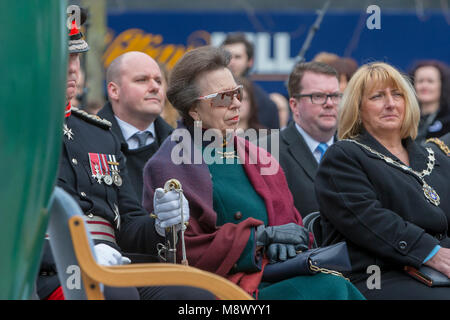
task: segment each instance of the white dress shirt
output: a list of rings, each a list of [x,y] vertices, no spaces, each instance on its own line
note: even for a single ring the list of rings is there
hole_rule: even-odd
[[[323,141],[317,141],[314,139],[307,133],[296,123],[295,124],[295,125],[297,129],[304,139],[309,148],[317,162],[319,163],[320,162],[321,154],[319,150],[317,150],[318,145]],[[332,136],[330,140],[326,142],[324,141],[328,146],[329,148],[334,142],[334,136]]]
[[[116,116],[115,117],[120,127],[125,140],[127,143],[130,150],[138,148],[138,141],[134,134],[138,132],[143,132],[132,125],[120,119]],[[145,131],[148,131],[152,134],[148,136],[146,143],[146,145],[153,143],[156,137],[155,130],[154,122],[153,121]]]

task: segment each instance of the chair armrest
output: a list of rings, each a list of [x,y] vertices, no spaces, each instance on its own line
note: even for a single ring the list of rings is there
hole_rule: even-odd
[[[180,285],[201,288],[209,291],[216,295],[219,299],[229,300],[252,300],[253,298],[238,286],[226,279],[215,274],[192,267],[182,265],[163,263],[144,263],[116,266],[101,266],[95,260],[89,245],[86,230],[83,219],[79,216],[73,216],[69,221],[69,225],[75,253],[80,266],[81,271],[89,278],[102,284],[114,287],[128,287],[133,286],[137,287],[148,286]]]

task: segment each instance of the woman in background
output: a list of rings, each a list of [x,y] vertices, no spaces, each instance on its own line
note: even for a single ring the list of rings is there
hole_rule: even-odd
[[[419,130],[417,140],[419,143],[424,144],[426,139],[433,137],[439,137],[444,135],[450,131],[450,81],[449,68],[443,63],[436,61],[420,61],[413,69],[410,74],[412,78],[420,106],[421,114],[421,118],[419,124]]]

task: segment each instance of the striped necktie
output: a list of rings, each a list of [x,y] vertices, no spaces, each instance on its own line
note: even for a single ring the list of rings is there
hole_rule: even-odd
[[[321,143],[317,146],[316,151],[317,149],[320,153],[320,160],[321,160],[328,147],[329,146],[325,143]]]

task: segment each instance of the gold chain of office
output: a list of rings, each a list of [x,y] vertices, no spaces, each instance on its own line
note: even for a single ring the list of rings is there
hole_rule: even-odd
[[[435,163],[434,151],[430,148],[426,148],[428,155],[428,159],[427,168],[419,172],[416,171],[407,166],[400,163],[381,153],[374,150],[368,146],[361,143],[355,140],[345,139],[341,141],[348,141],[356,144],[364,148],[370,152],[376,155],[389,164],[393,165],[398,168],[411,173],[418,177],[421,181],[424,194],[425,198],[431,203],[436,206],[439,206],[440,202],[440,198],[436,191],[429,185],[428,185],[424,179],[424,177],[430,175],[434,167]]]
[[[441,140],[437,138],[430,138],[425,141],[427,142],[431,142],[436,144],[446,155],[450,157],[450,148]]]

